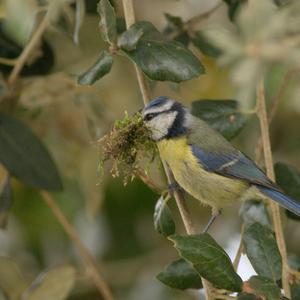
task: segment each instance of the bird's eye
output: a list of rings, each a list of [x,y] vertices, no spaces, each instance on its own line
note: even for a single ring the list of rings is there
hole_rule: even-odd
[[[154,118],[155,114],[151,113],[150,113],[146,115],[145,114],[144,119],[145,121],[149,121]]]

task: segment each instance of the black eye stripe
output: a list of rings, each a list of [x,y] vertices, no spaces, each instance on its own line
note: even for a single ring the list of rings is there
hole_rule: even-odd
[[[149,113],[144,116],[144,120],[149,121],[161,113]]]

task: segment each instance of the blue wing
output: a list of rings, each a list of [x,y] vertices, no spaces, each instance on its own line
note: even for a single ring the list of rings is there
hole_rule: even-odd
[[[199,146],[191,145],[192,152],[197,158],[199,162],[207,171],[214,172],[223,176],[241,179],[255,185],[259,189],[261,193],[271,198],[287,209],[300,216],[300,202],[284,194],[264,173],[254,162],[239,151],[236,150],[226,154],[221,154],[211,153],[200,148]]]
[[[197,158],[199,162],[207,171],[214,172],[223,176],[236,178],[247,181],[250,183],[259,185],[271,188],[276,190],[280,190],[264,173],[252,160],[239,151],[233,151],[229,153],[222,154],[214,153],[209,152],[202,149],[196,145],[191,145],[192,152]]]

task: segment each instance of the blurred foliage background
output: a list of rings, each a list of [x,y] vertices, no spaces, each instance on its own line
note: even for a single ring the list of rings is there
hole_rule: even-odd
[[[124,187],[121,179],[113,178],[107,169],[99,173],[99,151],[97,142],[111,127],[114,121],[123,117],[126,110],[130,115],[143,107],[132,63],[126,57],[116,56],[110,73],[92,86],[77,86],[76,80],[97,58],[101,50],[107,48],[99,32],[99,16],[96,8],[98,0],[85,0],[86,9],[78,35],[78,44],[74,43],[74,29],[76,25],[76,6],[72,1],[52,0],[1,0],[0,5],[0,58],[16,59],[26,44],[48,5],[56,5],[55,13],[39,45],[31,55],[12,92],[5,83],[13,67],[0,63],[0,92],[2,111],[11,111],[11,102],[14,102],[14,116],[26,123],[43,141],[56,162],[63,181],[64,191],[53,195],[64,213],[79,233],[81,239],[95,258],[104,277],[112,288],[116,299],[142,300],[155,299],[199,299],[198,292],[192,291],[184,292],[171,290],[155,279],[155,275],[170,261],[177,258],[176,250],[153,229],[153,208],[159,196],[137,178]],[[42,272],[52,270],[57,281],[64,282],[71,291],[67,299],[100,299],[99,295],[84,267],[76,249],[41,197],[39,191],[13,179],[13,204],[10,209],[7,227],[0,230],[0,277],[2,292],[0,299],[6,299],[8,291],[18,294]],[[296,55],[286,64],[274,61],[265,68],[263,62],[251,60],[241,56],[232,69],[226,66],[229,60],[238,60],[235,56],[238,51],[233,49],[234,53],[220,65],[218,60],[201,52],[194,44],[189,47],[206,68],[204,75],[179,84],[166,82],[152,82],[151,96],[168,95],[187,105],[197,99],[237,99],[245,111],[254,105],[254,98],[247,89],[256,85],[259,72],[258,68],[264,68],[266,79],[266,94],[268,103],[280,92],[280,105],[271,127],[271,137],[275,161],[285,162],[300,170],[300,130],[299,73],[295,72],[286,80],[286,74],[300,57]],[[218,5],[214,12],[200,21],[193,23],[194,29],[221,28],[232,30],[234,26],[228,16],[228,1],[202,0],[135,0],[137,19],[150,21],[161,31],[168,33],[168,21],[164,13],[180,17],[185,21],[209,11]],[[211,230],[211,234],[233,256],[238,246],[240,231],[239,207],[228,207]],[[256,118],[250,114],[247,124],[232,142],[252,158],[259,133],[259,126]],[[288,220],[285,225],[288,251],[300,256],[300,229],[295,220]],[[189,198],[187,202],[197,226],[201,229],[209,219],[210,211]],[[243,39],[243,33],[236,31],[237,39],[230,35],[211,33],[212,38],[234,48],[233,40]],[[254,272],[246,260],[241,263],[240,273],[245,280]],[[175,204],[170,203],[176,222],[177,232],[184,232]],[[258,14],[252,25],[246,25],[254,31],[258,29],[254,25],[272,20]],[[112,1],[118,15],[122,17],[121,0]],[[1,169],[1,182],[5,181],[5,170]],[[282,91],[279,91],[283,80],[287,81]],[[13,94],[7,102],[6,96],[8,92]],[[156,178],[159,185],[162,179]],[[124,26],[120,17],[120,26]]]

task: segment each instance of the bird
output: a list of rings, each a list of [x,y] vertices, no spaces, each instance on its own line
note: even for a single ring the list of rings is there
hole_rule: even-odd
[[[161,96],[150,101],[142,111],[143,122],[150,132],[151,139],[156,143],[162,160],[166,162],[173,174],[178,188],[182,189],[205,205],[211,207],[212,215],[203,232],[206,232],[225,206],[252,198],[269,198],[300,217],[300,202],[286,195],[251,159],[235,147],[218,132],[211,127],[203,120],[191,114],[188,109],[179,102],[166,96]],[[175,185],[171,185],[171,190]]]

